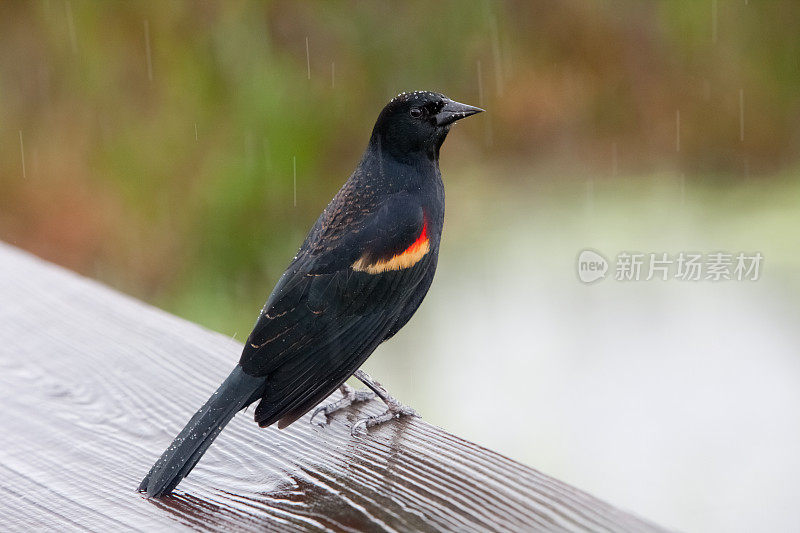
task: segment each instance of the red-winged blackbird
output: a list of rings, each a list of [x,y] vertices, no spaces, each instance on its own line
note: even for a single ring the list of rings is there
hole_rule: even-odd
[[[358,422],[365,427],[414,412],[389,396],[386,390],[358,369],[378,345],[398,332],[418,308],[431,285],[437,262],[444,217],[444,189],[438,164],[440,148],[453,122],[483,110],[450,100],[441,94],[423,91],[397,95],[380,113],[363,157],[354,172],[316,221],[298,252],[270,295],[245,345],[239,364],[165,451],[141,483],[138,490],[153,496],[167,495],[187,475],[219,433],[238,411],[259,400],[254,419],[262,428],[277,422],[280,429],[290,425],[342,385],[345,399],[322,409],[326,414],[350,402],[366,399],[363,393],[356,393],[342,384],[354,374],[386,402],[389,408],[385,414]]]

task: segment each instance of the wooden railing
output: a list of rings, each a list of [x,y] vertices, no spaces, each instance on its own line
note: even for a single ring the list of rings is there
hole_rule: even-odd
[[[0,526],[4,530],[76,529],[96,531],[194,529],[212,530],[481,531],[583,530],[592,531],[662,531],[659,527],[523,465],[450,434],[419,419],[391,422],[355,438],[349,432],[355,416],[379,411],[378,401],[334,416],[325,428],[309,424],[307,416],[285,430],[259,429],[246,413],[237,416],[171,498],[149,500],[135,491],[140,479],[198,406],[202,404],[235,363],[242,347],[236,342],[0,243],[0,506]]]

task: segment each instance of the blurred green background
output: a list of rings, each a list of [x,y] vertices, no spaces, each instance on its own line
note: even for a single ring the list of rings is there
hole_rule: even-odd
[[[381,106],[398,91],[429,88],[491,110],[478,121],[466,121],[450,138],[442,159],[448,183],[458,182],[466,168],[475,169],[475,188],[530,187],[530,181],[595,177],[602,180],[665,169],[696,183],[712,181],[720,189],[755,180],[767,187],[782,171],[795,168],[800,140],[800,32],[798,3],[692,2],[436,3],[219,3],[141,2],[110,4],[54,1],[5,3],[0,6],[0,116],[1,156],[0,237],[218,330],[232,333],[246,326],[320,210],[353,169]],[[740,90],[744,96],[744,139],[740,139]],[[25,151],[25,178],[20,153],[20,137]],[[297,205],[292,200],[296,165]],[[681,134],[677,150],[678,112]]]
[[[764,453],[763,444],[741,443],[735,455],[719,455],[718,431],[703,423],[681,426],[707,404],[712,422],[736,406],[708,402],[708,384],[717,381],[721,366],[752,376],[789,376],[786,391],[800,389],[795,322],[800,285],[796,231],[800,224],[800,3],[791,1],[559,2],[142,2],[108,3],[46,0],[0,4],[0,239],[243,341],[266,297],[323,207],[352,171],[384,102],[403,90],[432,89],[489,111],[454,127],[441,155],[449,202],[440,270],[427,301],[409,327],[370,360],[370,369],[433,421],[671,526],[725,531],[750,527],[747,517],[729,518],[744,496],[730,490],[743,458]],[[581,286],[574,276],[574,257],[586,246],[605,252],[760,251],[765,255],[764,280],[752,285],[605,284],[598,288]],[[725,426],[732,439],[762,433],[763,411],[781,419],[785,455],[767,447],[775,462],[750,472],[782,496],[771,500],[776,530],[800,525],[798,511],[785,502],[799,493],[800,464],[787,458],[800,437],[796,397],[768,397],[777,385],[762,378],[762,409]],[[635,403],[650,406],[635,420],[658,421],[645,441],[637,424],[613,446],[602,447],[609,426],[588,430],[594,420],[618,420]],[[633,377],[627,388],[575,391],[575,380],[621,351],[624,355],[599,372]],[[764,349],[767,337],[779,361],[757,369],[733,365]],[[674,435],[693,432],[692,460],[675,456]],[[558,411],[567,396],[616,411]],[[633,340],[621,347],[603,318],[612,308],[621,318],[619,335]],[[490,408],[469,401],[482,379]],[[690,397],[694,408],[674,415],[675,402]],[[658,366],[680,352],[673,375]],[[486,375],[487,362],[516,378]],[[706,368],[694,389],[683,379]],[[720,323],[718,309],[741,312]],[[707,467],[708,456],[719,457],[716,471]],[[641,360],[655,346],[661,358]],[[655,400],[647,392],[668,382]],[[691,344],[685,330],[700,324]],[[637,384],[643,397],[627,401]],[[705,310],[687,322],[686,310]],[[539,402],[528,393],[546,389]],[[706,356],[725,352],[723,363]],[[567,366],[546,370],[554,359]],[[725,392],[739,399],[737,384]],[[648,460],[631,461],[641,451]]]

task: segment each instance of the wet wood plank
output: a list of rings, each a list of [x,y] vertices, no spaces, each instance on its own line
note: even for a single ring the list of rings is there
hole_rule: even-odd
[[[143,475],[191,415],[223,379],[238,359],[240,344],[0,243],[0,519],[4,530],[71,528],[97,531],[187,529],[216,530],[468,531],[557,530],[660,531],[657,526],[605,503],[581,491],[417,419],[387,424],[359,438],[348,432],[356,416],[381,410],[378,402],[339,414],[325,428],[310,425],[307,416],[286,430],[258,429],[248,413],[237,415],[173,497],[158,501],[145,498],[134,491]]]

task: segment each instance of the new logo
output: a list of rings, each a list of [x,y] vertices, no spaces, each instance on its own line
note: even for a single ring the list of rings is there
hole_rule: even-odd
[[[580,280],[585,283],[591,283],[604,278],[609,266],[608,261],[600,254],[592,250],[587,249],[580,252],[577,262],[577,273]]]

